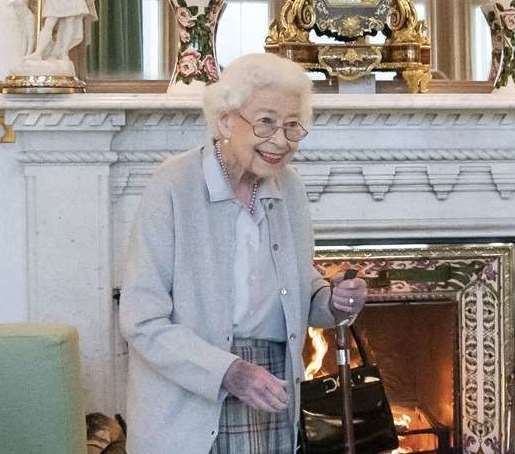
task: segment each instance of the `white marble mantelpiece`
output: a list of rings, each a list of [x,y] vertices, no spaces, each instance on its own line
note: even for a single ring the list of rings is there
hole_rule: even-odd
[[[439,110],[515,110],[515,90],[485,94],[359,94],[340,95],[332,94],[314,94],[313,99],[314,110],[353,110],[351,109],[372,111],[380,109],[395,110],[423,109],[428,110],[434,109]],[[21,110],[25,109],[34,110],[101,110],[201,110],[201,98],[183,96],[177,97],[160,94],[105,94],[45,95],[1,95],[0,100],[0,110],[11,109]]]
[[[400,238],[428,236],[448,237],[477,236],[512,236],[515,223],[510,201],[515,189],[515,95],[445,95],[314,95],[315,113],[312,130],[295,159],[295,163],[305,180],[312,207],[318,237],[350,239],[356,236],[379,239],[392,236]],[[19,159],[27,164],[50,163],[61,164],[105,162],[113,163],[111,177],[113,196],[118,198],[123,191],[136,192],[141,185],[130,185],[145,166],[147,176],[152,167],[171,153],[187,149],[203,141],[205,128],[198,98],[177,98],[161,95],[73,95],[41,97],[5,97],[0,102],[0,110],[7,109],[6,119],[16,129],[23,152]],[[345,210],[337,200],[342,193],[349,206]],[[88,140],[78,140],[73,132],[87,134]],[[483,210],[478,210],[476,192],[483,200]],[[67,137],[74,145],[66,143]]]
[[[24,182],[24,194],[14,193],[16,185],[3,187],[5,199],[19,200],[25,214],[22,224],[13,224],[10,240],[20,245],[17,251],[26,257],[26,279],[12,283],[16,285],[26,282],[26,300],[16,303],[26,305],[27,319],[70,322],[79,328],[89,409],[111,413],[122,408],[125,350],[116,333],[116,320],[111,291],[120,284],[128,233],[141,192],[156,165],[167,157],[203,142],[206,130],[199,99],[175,98],[164,95],[92,95],[0,96],[0,111],[6,111],[6,122],[13,125],[17,140],[0,155],[14,169],[13,180]],[[428,95],[314,95],[314,125],[293,162],[305,180],[318,239],[349,241],[441,239],[500,238],[515,237],[515,95]]]

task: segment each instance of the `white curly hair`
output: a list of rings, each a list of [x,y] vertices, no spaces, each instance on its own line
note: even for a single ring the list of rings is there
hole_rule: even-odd
[[[307,128],[311,122],[312,108],[311,101],[312,83],[300,65],[288,59],[269,53],[255,53],[241,56],[229,64],[223,71],[219,80],[205,88],[203,99],[203,109],[205,118],[212,136],[216,138],[218,134],[217,119],[221,113],[240,109],[252,96],[255,91],[261,89],[273,89],[298,96],[301,100],[300,122]]]

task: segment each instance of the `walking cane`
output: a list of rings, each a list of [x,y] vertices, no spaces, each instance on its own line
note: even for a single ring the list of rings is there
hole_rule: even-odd
[[[351,381],[350,356],[349,347],[350,347],[349,336],[349,331],[348,327],[353,323],[354,317],[337,322],[336,327],[336,341],[337,345],[336,354],[336,362],[338,366],[339,377],[342,400],[342,432],[344,439],[344,454],[355,454],[355,445],[352,408],[351,393],[352,388]],[[343,280],[354,279],[357,275],[357,271],[350,269],[345,272]]]

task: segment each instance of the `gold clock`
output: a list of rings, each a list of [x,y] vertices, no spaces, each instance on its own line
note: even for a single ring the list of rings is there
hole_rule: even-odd
[[[340,40],[350,41],[358,39],[366,35],[373,35],[384,29],[388,17],[389,9],[389,0],[312,0],[316,18],[314,28],[317,34],[321,35],[330,36]]]

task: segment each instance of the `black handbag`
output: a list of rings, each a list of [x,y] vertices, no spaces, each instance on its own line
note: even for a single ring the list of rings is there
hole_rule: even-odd
[[[393,418],[378,368],[374,365],[369,364],[368,359],[356,331],[350,328],[362,360],[362,365],[351,369],[352,383],[351,394],[356,453],[363,454],[376,454],[382,451],[397,449],[399,444]],[[338,374],[320,377],[309,381],[301,382],[301,423],[300,438],[303,454],[323,454],[336,453],[340,454],[344,452],[341,418],[342,410],[342,401]]]

